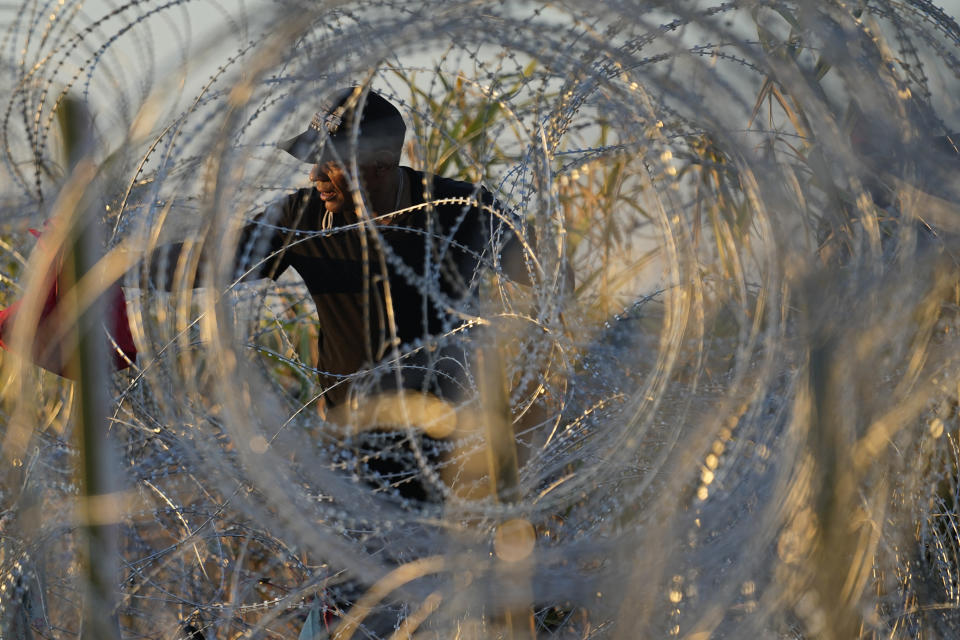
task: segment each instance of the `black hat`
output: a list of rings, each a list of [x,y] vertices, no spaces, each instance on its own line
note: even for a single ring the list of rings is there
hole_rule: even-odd
[[[307,130],[295,137],[280,143],[279,147],[301,161],[315,164],[339,158],[346,159],[353,152],[372,151],[386,149],[400,153],[405,133],[405,126],[401,114],[394,105],[376,92],[368,91],[365,96],[362,87],[351,87],[338,91],[313,118]],[[351,146],[356,114],[360,105],[360,118],[357,126],[356,149]]]

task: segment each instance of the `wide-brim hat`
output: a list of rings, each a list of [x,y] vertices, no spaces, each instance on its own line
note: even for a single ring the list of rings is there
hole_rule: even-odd
[[[345,161],[353,155],[387,149],[399,155],[405,134],[405,125],[399,110],[384,97],[373,91],[365,91],[363,87],[350,87],[336,92],[314,116],[308,128],[298,135],[281,143],[277,146],[301,161],[315,164],[330,161]],[[356,117],[359,111],[359,122]]]

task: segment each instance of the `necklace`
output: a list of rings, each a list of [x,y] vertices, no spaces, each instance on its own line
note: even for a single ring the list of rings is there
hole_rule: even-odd
[[[404,182],[404,174],[403,169],[398,166],[398,178],[399,176],[394,212],[400,209],[401,200],[403,192]]]

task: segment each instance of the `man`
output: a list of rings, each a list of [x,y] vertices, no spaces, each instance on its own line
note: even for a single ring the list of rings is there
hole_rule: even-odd
[[[506,218],[487,191],[465,182],[429,176],[399,164],[406,127],[397,108],[377,93],[354,87],[338,91],[303,133],[279,146],[298,159],[313,164],[309,174],[314,187],[301,189],[284,200],[279,209],[259,217],[243,229],[238,246],[238,277],[276,279],[291,266],[303,279],[315,303],[319,318],[318,363],[328,408],[344,404],[351,392],[350,377],[388,361],[400,366],[398,375],[388,366],[379,389],[401,388],[428,392],[451,400],[461,396],[465,370],[464,354],[441,338],[462,323],[457,310],[474,295],[484,268],[499,263],[512,280],[530,283],[514,221]],[[400,345],[423,345],[402,356]],[[355,160],[357,176],[349,175]]]

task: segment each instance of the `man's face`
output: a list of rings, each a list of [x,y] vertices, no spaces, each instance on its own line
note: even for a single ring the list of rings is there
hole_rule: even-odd
[[[353,210],[353,199],[349,187],[349,182],[341,165],[333,162],[313,165],[310,173],[310,180],[314,185],[324,203],[326,210],[335,213]]]
[[[310,172],[310,180],[314,185],[324,203],[326,211],[334,213],[350,212],[354,210],[354,202],[348,177],[342,166],[334,161],[314,165]],[[376,178],[376,167],[372,165],[360,165],[359,168],[361,185],[368,188]]]

